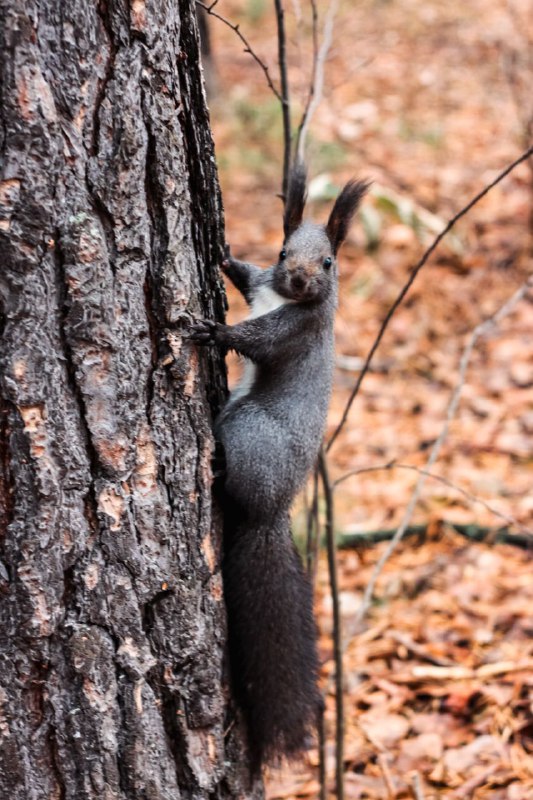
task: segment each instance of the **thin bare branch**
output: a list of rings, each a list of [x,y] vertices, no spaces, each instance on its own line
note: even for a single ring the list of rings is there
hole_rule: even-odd
[[[333,482],[333,488],[336,489],[338,485],[344,482],[350,478],[359,475],[379,471],[390,470],[397,465],[395,460],[392,460],[384,464],[375,465],[366,467],[356,468],[344,474]]]
[[[316,468],[313,474],[313,479],[311,501],[306,503],[306,565],[308,574],[313,584],[315,581],[319,547],[320,541],[320,530],[318,510],[318,471]]]
[[[458,380],[449,402],[444,425],[437,439],[431,449],[425,468],[419,476],[402,520],[394,536],[377,563],[367,586],[360,606],[356,616],[356,623],[360,623],[366,614],[371,603],[377,580],[384,566],[401,540],[410,523],[415,508],[422,492],[427,476],[438,457],[443,444],[448,434],[450,424],[455,415],[465,381],[466,373],[474,346],[479,338],[485,335],[507,315],[513,310],[516,305],[533,285],[533,276],[530,276],[526,281],[499,310],[475,327],[465,347],[460,360]]]
[[[308,117],[310,107],[315,91],[317,81],[318,59],[319,53],[318,30],[318,12],[316,0],[310,0],[312,24],[312,37],[313,49],[311,75],[306,103],[298,129],[297,136],[296,147],[297,159],[301,161],[304,160],[305,141],[302,142],[302,131]]]
[[[533,530],[524,526],[514,517],[505,513],[500,511],[483,499],[466,490],[462,487],[446,478],[428,470],[414,465],[391,461],[386,464],[352,470],[334,481],[332,485],[334,489],[350,477],[364,473],[376,471],[397,469],[413,471],[437,481],[453,490],[458,492],[471,502],[480,504],[489,512],[515,528],[527,534],[533,536]]]
[[[296,21],[299,28],[301,24],[303,15],[302,14],[301,0],[291,0],[292,8],[294,16]]]
[[[424,266],[433,252],[445,236],[455,225],[463,217],[494,187],[499,183],[520,164],[528,159],[533,153],[532,145],[515,160],[509,165],[489,184],[482,190],[448,222],[442,231],[436,237],[413,269],[408,279],[388,311],[382,323],[377,336],[368,354],[363,367],[346,405],[341,419],[327,444],[326,451],[330,450],[341,431],[348,417],[352,405],[359,391],[373,358],[393,315],[402,302],[420,271]]]
[[[281,93],[280,101],[282,108],[283,130],[283,140],[284,144],[283,155],[282,195],[285,202],[287,194],[289,173],[291,160],[291,131],[290,110],[289,87],[287,69],[286,40],[284,13],[284,9],[282,0],[274,0],[276,15],[278,38],[278,62],[280,75]]]
[[[326,510],[326,536],[329,574],[332,600],[333,616],[333,630],[335,669],[336,725],[336,797],[340,800],[344,799],[344,706],[343,683],[343,653],[340,606],[337,570],[337,561],[334,522],[334,498],[324,449],[322,448],[319,457],[318,465],[323,485]]]
[[[414,465],[402,464],[393,465],[399,469],[414,471],[419,474],[430,478],[458,492],[470,501],[481,505],[492,514],[522,532],[533,536],[533,531],[523,525],[513,516],[500,511],[483,499],[466,490],[443,476],[440,476],[426,469],[421,468]]]
[[[327,800],[327,786],[326,763],[326,747],[325,724],[325,709],[323,706],[319,712],[318,731],[319,766],[320,795],[319,796],[320,800]]]
[[[329,4],[325,19],[323,37],[320,48],[316,51],[315,27],[316,5],[312,2],[313,14],[314,48],[313,67],[308,99],[298,130],[296,148],[296,160],[304,160],[307,135],[310,123],[322,99],[324,82],[325,65],[332,42],[334,22],[340,0],[331,0]]]
[[[219,0],[215,0],[209,5],[204,3],[199,0],[195,0],[196,4],[205,10],[205,12],[219,20],[233,31],[235,32],[245,47],[244,52],[249,54],[259,66],[262,70],[265,76],[268,86],[279,101],[283,104],[282,95],[274,84],[270,76],[269,68],[259,57],[252,48],[248,40],[241,31],[239,25],[234,24],[226,18],[217,12],[213,10]]]

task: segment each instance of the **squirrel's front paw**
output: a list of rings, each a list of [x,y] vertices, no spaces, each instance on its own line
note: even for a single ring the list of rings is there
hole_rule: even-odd
[[[221,264],[221,270],[225,273],[230,269],[234,260],[231,254],[230,245],[227,243],[225,243],[224,248],[224,258]]]
[[[215,343],[216,339],[217,323],[211,320],[199,319],[195,319],[190,325],[187,332],[187,338],[188,338],[198,344],[211,345]]]

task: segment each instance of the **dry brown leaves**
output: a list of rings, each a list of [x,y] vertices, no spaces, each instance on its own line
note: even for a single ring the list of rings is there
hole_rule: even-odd
[[[345,660],[346,684],[346,796],[350,798],[412,798],[412,778],[417,773],[426,800],[437,798],[469,798],[499,800],[526,800],[533,796],[533,590],[530,556],[514,547],[465,543],[463,538],[449,531],[439,538],[403,547],[387,566],[378,585],[378,599],[363,630],[353,633],[353,622],[358,603],[383,545],[357,553],[345,552],[340,554],[341,596],[345,634],[350,642]],[[317,797],[316,753],[311,750],[307,764],[270,775],[269,798]],[[322,629],[321,650],[324,661],[324,684],[333,667],[329,634],[330,620],[329,597],[324,572],[320,572],[318,614]],[[334,740],[334,703],[331,695],[327,699],[328,742]],[[333,745],[328,746],[328,772],[333,775]]]
[[[430,479],[413,521],[430,526],[425,540],[405,543],[386,566],[367,625],[352,636],[346,657],[346,796],[350,798],[420,798],[526,800],[533,798],[533,580],[530,554],[508,546],[469,543],[452,532],[445,523],[502,524],[484,506]],[[503,64],[510,45],[514,51],[527,39],[531,17],[529,0],[473,0],[467,4],[434,0],[363,1],[342,4],[327,70],[325,97],[313,124],[312,172],[328,171],[338,185],[353,174],[365,175],[446,221],[522,150],[524,108],[517,108]],[[404,306],[396,314],[331,456],[331,476],[397,461],[423,467],[430,447],[442,430],[447,405],[457,381],[459,360],[468,335],[478,323],[499,308],[531,271],[532,173],[524,164],[477,206],[458,228],[464,255],[443,244],[419,276]],[[459,409],[434,471],[527,527],[533,527],[533,313],[530,299],[521,302],[492,335],[479,342],[470,365]],[[219,84],[211,103],[227,218],[227,235],[236,256],[271,264],[281,246],[280,182],[281,140],[279,124],[265,113],[272,103],[260,72],[228,30],[212,27]],[[378,249],[363,253],[364,230],[358,225],[341,253],[341,294],[336,333],[339,359],[329,425],[334,428],[383,317],[427,242],[428,235],[369,201],[381,218]],[[358,474],[341,485],[337,493],[338,529],[357,532],[393,528],[402,516],[417,475],[400,469]],[[219,10],[243,26],[262,57],[275,69],[276,39],[270,4],[259,0],[223,0]],[[349,636],[361,597],[384,544],[365,551],[339,554],[345,633]],[[269,776],[269,798],[318,797],[317,754],[312,750],[306,762]],[[307,14],[307,5],[288,2],[292,97],[305,97],[307,45],[295,46],[301,37],[290,19],[294,10]],[[331,618],[325,564],[320,566],[317,603],[325,686],[332,671]],[[328,697],[328,775],[333,775],[333,701]],[[243,303],[231,292],[231,319],[243,317]],[[314,204],[314,216],[325,216],[328,204]]]

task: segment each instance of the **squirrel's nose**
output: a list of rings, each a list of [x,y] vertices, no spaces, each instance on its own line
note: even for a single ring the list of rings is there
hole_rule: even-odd
[[[297,273],[291,277],[291,284],[294,289],[299,290],[303,289],[306,284],[305,276]]]

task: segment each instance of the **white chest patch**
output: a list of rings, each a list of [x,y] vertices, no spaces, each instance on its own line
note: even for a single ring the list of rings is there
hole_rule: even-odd
[[[249,319],[253,319],[275,310],[281,306],[294,302],[281,296],[271,288],[267,286],[262,286],[259,289],[252,303]]]
[[[283,297],[268,286],[261,286],[257,292],[252,303],[250,313],[248,319],[255,319],[293,301]],[[248,394],[252,387],[255,380],[256,371],[256,367],[249,359],[243,358],[243,372],[239,383],[231,393],[229,402],[232,402]]]

